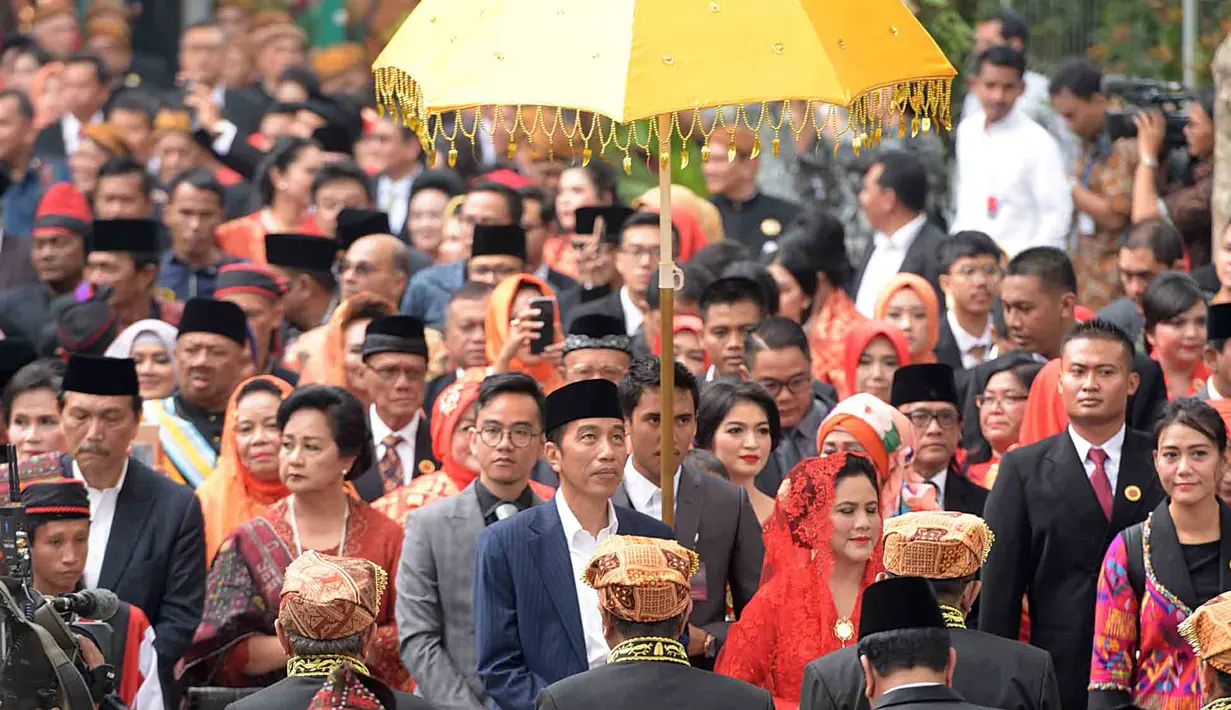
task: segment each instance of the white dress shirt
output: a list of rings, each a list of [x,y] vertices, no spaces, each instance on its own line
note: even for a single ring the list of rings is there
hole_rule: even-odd
[[[79,145],[83,127],[81,121],[71,113],[65,113],[60,122],[66,157],[75,153]],[[98,111],[90,118],[89,125],[100,123],[105,119],[102,111]]]
[[[123,469],[115,486],[105,489],[97,489],[90,486],[84,477],[76,461],[72,463],[73,478],[86,484],[91,513],[91,523],[89,533],[87,558],[83,574],[84,583],[87,588],[97,588],[116,511],[118,496],[125,483],[129,459],[125,459]]]
[[[1117,489],[1118,474],[1122,459],[1122,454],[1126,433],[1126,426],[1122,426],[1116,434],[1099,447],[1108,455],[1104,465],[1105,472],[1109,480],[1113,498]],[[1087,479],[1091,478],[1095,470],[1095,465],[1088,455],[1094,445],[1083,438],[1069,425],[1067,429],[1077,452],[1078,458],[1082,461]]]
[[[408,217],[408,210],[410,195],[415,176],[413,172],[397,180],[384,175],[379,177],[377,183],[377,196],[378,208],[387,213],[392,234],[396,235],[401,232]]]
[[[1215,401],[1223,399],[1224,397],[1216,388],[1213,375],[1211,375],[1207,380],[1206,385],[1208,401]]]
[[[1028,69],[1024,77],[1025,88],[1023,94],[1018,98],[1015,108],[1021,110],[1056,139],[1066,166],[1075,165],[1080,151],[1080,143],[1077,138],[1051,106],[1049,88],[1050,80],[1047,76]],[[984,110],[976,92],[972,90],[967,93],[962,107],[961,120],[974,116],[984,116]]]
[[[627,286],[622,286],[619,292],[619,297],[625,320],[627,335],[632,336],[642,324],[644,320],[644,315],[642,312],[632,300],[629,294]]]
[[[573,579],[579,605],[588,664],[590,668],[605,664],[610,648],[604,636],[597,592],[582,580],[582,576],[599,544],[618,532],[618,519],[612,502],[607,502],[608,525],[600,530],[596,538],[584,529],[563,498],[562,490],[557,490],[553,500],[557,507],[569,553]]]
[[[421,414],[417,412],[411,422],[397,432],[393,432],[389,426],[383,422],[377,412],[375,405],[370,406],[370,425],[375,446],[377,462],[381,460],[386,453],[387,447],[383,442],[388,435],[395,433],[401,436],[402,440],[395,448],[400,458],[403,474],[403,485],[409,484],[415,475],[416,455],[415,447],[421,418]]]
[[[874,248],[870,256],[856,295],[856,307],[859,312],[869,318],[873,318],[877,300],[882,290],[899,272],[908,250],[926,222],[926,215],[922,213],[889,236],[879,231],[873,236]]]
[[[961,355],[963,368],[970,369],[990,359],[994,347],[992,319],[989,317],[987,325],[983,334],[979,336],[974,336],[963,329],[957,320],[954,309],[946,311],[946,317],[955,341]],[[983,360],[976,358],[971,351],[979,346],[983,348]]]
[[[634,510],[662,521],[662,494],[659,486],[650,481],[635,468],[632,457],[628,456],[624,470],[624,486],[630,502]],[[674,500],[678,511],[678,493],[681,469],[677,467],[673,482]]]
[[[1055,138],[1016,108],[1004,119],[987,126],[983,115],[963,119],[956,132],[956,213],[950,231],[976,230],[986,232],[1011,257],[1028,248],[1038,246],[1066,247],[1073,217],[1073,206],[1065,169]]]

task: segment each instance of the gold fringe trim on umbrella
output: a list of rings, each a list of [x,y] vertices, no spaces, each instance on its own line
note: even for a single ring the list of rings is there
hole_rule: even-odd
[[[448,142],[447,164],[456,165],[458,133],[473,145],[479,130],[492,137],[502,133],[509,138],[508,157],[512,159],[520,140],[532,145],[534,136],[565,139],[575,155],[580,152],[582,165],[587,165],[596,151],[602,157],[610,149],[621,154],[624,173],[631,174],[634,148],[648,155],[660,139],[656,121],[634,121],[622,124],[599,114],[567,107],[485,105],[428,113],[420,86],[403,71],[390,67],[374,69],[376,96],[382,115],[395,115],[419,137],[430,163],[434,161],[438,144]],[[857,97],[848,108],[847,124],[839,129],[841,106],[807,99],[804,120],[797,126],[791,108],[792,100],[761,102],[757,120],[753,122],[745,105],[720,108],[707,128],[700,107],[671,113],[671,134],[685,143],[700,139],[702,162],[710,159],[709,137],[717,130],[728,132],[727,161],[736,158],[736,131],[747,129],[756,135],[748,157],[756,158],[761,152],[760,131],[766,123],[773,132],[771,151],[777,157],[784,131],[797,140],[810,126],[819,136],[828,125],[835,138],[851,133],[853,150],[857,156],[862,148],[879,146],[885,126],[898,118],[898,137],[905,137],[909,118],[910,136],[951,128],[951,79],[934,78],[909,81],[871,90]],[[482,121],[478,111],[492,109],[492,126]],[[777,119],[769,118],[771,105],[782,107]],[[688,166],[688,152],[681,152],[680,169]],[[548,159],[554,159],[554,141],[548,141]],[[828,109],[824,120],[818,120],[818,107]],[[445,129],[445,117],[453,116],[451,131]],[[727,108],[735,108],[732,121],[724,117]],[[477,109],[469,120],[462,111]],[[835,140],[834,155],[841,144]],[[658,157],[665,164],[668,156]]]

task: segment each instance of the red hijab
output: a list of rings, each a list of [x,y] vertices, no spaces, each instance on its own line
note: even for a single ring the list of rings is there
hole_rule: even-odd
[[[866,321],[854,327],[846,337],[843,362],[845,382],[836,383],[840,397],[844,398],[855,393],[856,373],[859,360],[871,341],[877,337],[885,337],[891,342],[899,360],[899,368],[911,363],[909,347],[905,337],[899,327],[884,321]]]
[[[460,489],[466,488],[479,472],[468,469],[463,462],[452,457],[451,450],[452,442],[461,419],[477,400],[480,383],[476,381],[457,381],[445,388],[434,402],[431,419],[431,436],[433,455],[442,463],[442,469]]]

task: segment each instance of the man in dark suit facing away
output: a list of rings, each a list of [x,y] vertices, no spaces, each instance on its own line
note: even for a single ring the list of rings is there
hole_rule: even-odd
[[[1153,466],[1153,437],[1127,428],[1125,414],[1129,397],[1138,387],[1139,377],[1132,369],[1134,345],[1119,327],[1097,319],[1075,326],[1062,343],[1060,391],[1070,423],[1063,432],[1007,453],[1001,461],[999,475],[987,500],[985,516],[997,539],[985,565],[979,629],[1011,639],[1019,638],[1023,594],[1028,598],[1032,644],[1050,652],[1056,668],[1064,708],[1082,708],[1087,703],[1097,581],[1106,549],[1118,531],[1143,520],[1165,496]]]
[[[535,710],[583,710],[611,706],[647,709],[768,710],[774,706],[769,692],[738,680],[689,667],[686,647],[675,639],[685,631],[690,609],[690,579],[699,567],[696,554],[673,541],[617,535],[600,544],[584,573],[584,583],[597,591],[603,634],[611,648],[605,665],[560,681],[539,692]]]
[[[876,582],[864,591],[857,649],[863,673],[866,694],[873,710],[975,710],[983,707],[968,702],[951,687],[956,665],[956,654],[935,597],[927,581],[918,577],[899,577]]]
[[[203,520],[199,502],[189,487],[176,483],[128,455],[140,424],[141,402],[134,361],[74,354],[69,360],[61,395],[61,426],[69,455],[62,459],[65,476],[84,481],[89,494],[92,520],[89,546],[83,580],[86,587],[110,589],[122,600],[141,608],[154,628],[164,697],[169,708],[178,704],[178,694],[174,692],[173,668],[188,647],[202,614],[206,577]]]
[[[923,511],[908,513],[886,520],[884,533],[885,565],[888,575],[900,577],[920,576],[928,580],[936,595],[957,659],[953,674],[953,688],[970,702],[1006,710],[1060,710],[1058,689],[1050,655],[1041,649],[967,628],[966,619],[981,587],[976,577],[994,538],[989,527],[977,516],[955,512]],[[864,679],[856,649],[849,647],[810,662],[805,668],[800,710],[868,710],[869,705],[864,692]]]

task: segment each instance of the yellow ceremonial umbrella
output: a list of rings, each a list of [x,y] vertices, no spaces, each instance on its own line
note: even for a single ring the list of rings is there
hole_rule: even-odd
[[[776,156],[782,131],[797,138],[809,126],[820,132],[813,104],[847,107],[854,148],[878,141],[883,121],[909,115],[913,132],[929,130],[934,121],[949,128],[950,80],[957,73],[902,0],[423,0],[411,13],[373,64],[378,98],[383,107],[398,112],[431,152],[439,139],[449,143],[449,164],[455,160],[458,133],[472,140],[478,130],[508,138],[510,156],[519,142],[544,133],[579,147],[584,162],[611,149],[621,154],[625,172],[631,170],[631,151],[658,146],[661,205],[661,256],[662,362],[673,363],[673,293],[683,282],[673,262],[670,195],[672,137],[708,139],[715,130],[729,135],[727,159],[734,160],[736,130],[773,129],[772,149]],[[663,446],[661,481],[664,520],[672,523],[675,462],[669,446]],[[662,367],[662,441],[673,441],[673,368]],[[734,107],[734,119],[723,119],[724,110],[707,126],[700,109]],[[806,102],[806,120],[796,126],[789,106],[791,100]],[[781,118],[768,120],[770,103],[781,104]],[[751,148],[751,158],[761,153],[759,137]]]

